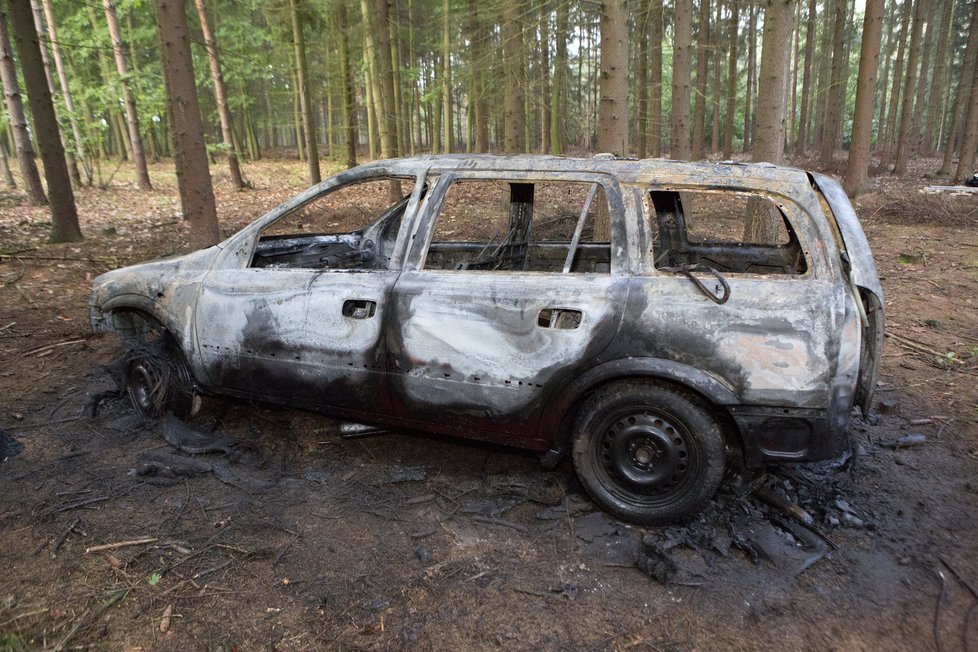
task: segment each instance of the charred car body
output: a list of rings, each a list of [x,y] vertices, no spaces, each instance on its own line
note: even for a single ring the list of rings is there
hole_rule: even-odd
[[[852,406],[868,409],[875,384],[883,330],[883,296],[869,248],[856,216],[839,185],[830,178],[776,166],[540,157],[437,156],[375,162],[341,173],[275,209],[219,245],[176,258],[120,269],[95,278],[90,307],[93,329],[120,333],[130,351],[125,382],[135,406],[148,414],[190,411],[197,392],[224,394],[319,410],[352,420],[463,436],[540,451],[548,463],[571,453],[577,474],[594,500],[619,517],[641,523],[660,523],[693,515],[716,493],[726,466],[829,459],[843,451]]]

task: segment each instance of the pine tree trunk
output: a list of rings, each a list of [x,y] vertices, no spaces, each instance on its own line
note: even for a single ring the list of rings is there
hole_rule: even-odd
[[[833,160],[836,143],[836,134],[842,117],[839,113],[839,96],[845,92],[845,84],[843,80],[844,69],[849,65],[845,56],[846,16],[846,0],[832,0],[833,12],[833,41],[831,75],[826,105],[827,109],[822,127],[822,132],[820,152],[820,164],[826,167],[830,166]]]
[[[720,153],[720,107],[722,67],[723,59],[723,49],[720,45],[722,40],[721,33],[723,1],[717,0],[714,19],[717,30],[716,36],[713,40],[714,50],[714,56],[712,64],[711,141],[710,150],[712,154]]]
[[[931,79],[930,89],[920,153],[924,156],[932,156],[935,150],[935,139],[939,142],[941,132],[943,111],[942,111],[944,92],[947,82],[948,60],[952,57],[948,47],[955,0],[943,0],[941,18],[936,27],[938,31],[934,63],[934,72]]]
[[[626,0],[604,0],[601,5],[600,86],[600,101],[597,149],[601,152],[609,152],[618,157],[627,156],[629,151],[628,142],[628,74],[627,13]]]
[[[971,86],[975,73],[978,51],[978,8],[971,13],[968,31],[968,38],[956,93],[951,112],[951,120],[943,153],[942,167],[936,173],[942,176],[951,174],[953,157],[961,123],[965,118],[965,114],[971,95]]]
[[[746,86],[744,104],[744,126],[743,149],[745,153],[751,150],[753,140],[754,128],[752,113],[752,105],[754,101],[756,78],[756,36],[757,14],[754,5],[754,0],[750,0],[747,7],[749,14],[747,38],[748,51],[747,56],[747,63]]]
[[[349,22],[347,14],[346,0],[337,0],[335,10],[336,28],[339,44],[340,73],[343,97],[343,109],[342,113],[346,146],[346,167],[351,168],[357,166],[357,112],[354,83],[351,73],[351,68],[349,38]]]
[[[444,128],[443,151],[447,153],[453,152],[454,146],[452,128],[452,83],[450,37],[450,0],[443,0],[442,41],[442,60],[443,66],[442,93],[444,117],[443,124]]]
[[[955,182],[961,182],[973,175],[976,150],[978,146],[978,66],[978,62],[973,51],[978,50],[978,40],[973,40],[969,33],[968,51],[971,55],[972,67],[970,86],[967,97],[967,113],[964,122],[964,128],[960,146],[960,153],[957,167],[954,177]],[[973,6],[969,31],[973,33],[978,29],[978,1]]]
[[[786,86],[788,79],[790,57],[784,56],[784,43],[790,42],[796,0],[766,0],[761,60],[758,84],[756,119],[756,129],[753,150],[753,160],[780,164],[783,158],[785,123]]]
[[[913,116],[915,93],[915,82],[917,75],[917,64],[919,57],[922,24],[923,20],[921,7],[924,3],[923,0],[915,0],[913,12],[913,18],[910,42],[908,48],[907,66],[903,86],[903,96],[899,129],[893,173],[898,175],[905,174],[910,151],[910,133]]]
[[[52,227],[49,241],[53,243],[74,242],[82,240],[72,187],[53,103],[41,56],[41,49],[32,11],[28,2],[9,2],[11,26],[16,44],[29,102],[35,132],[50,196]]]
[[[893,83],[891,89],[886,126],[884,136],[885,151],[888,158],[892,154],[897,122],[904,77],[903,73],[906,51],[907,37],[910,21],[912,0],[904,0],[901,6],[901,26],[898,39],[898,48],[897,55],[893,70]]]
[[[232,130],[232,120],[228,104],[227,93],[220,64],[215,37],[209,23],[204,4],[204,0],[195,0],[196,6],[209,63],[211,75],[214,86],[215,101],[217,106],[223,142],[226,147],[226,155],[232,184],[239,189],[244,188],[246,184],[243,180],[237,155],[234,144],[234,138]]]
[[[312,106],[307,67],[303,23],[300,11],[300,0],[290,0],[290,9],[291,23],[296,69],[297,89],[304,141],[308,175],[310,184],[317,184],[321,181],[316,124],[316,119]]]
[[[730,2],[731,14],[728,32],[729,49],[726,94],[725,120],[723,134],[723,157],[728,160],[732,157],[733,145],[733,137],[735,118],[738,75],[737,65],[738,55],[739,29],[739,3],[735,0]]]
[[[0,75],[3,83],[9,122],[16,152],[29,203],[34,206],[44,206],[48,203],[36,164],[35,157],[19,87],[7,25],[5,8],[0,3]]]
[[[140,134],[139,121],[135,99],[130,86],[128,69],[122,47],[122,40],[114,3],[110,0],[103,0],[103,6],[113,47],[113,51],[122,89],[132,153],[132,159],[136,168],[138,187],[142,190],[152,190],[152,186],[149,178],[146,159]]]
[[[659,157],[662,153],[662,87],[663,81],[662,72],[663,9],[661,0],[649,0],[650,45],[649,58],[649,66],[651,70],[649,110],[647,133],[648,133],[648,146],[651,157]]]
[[[688,160],[691,156],[689,125],[690,113],[690,95],[692,20],[692,0],[676,0],[675,10],[672,89],[671,148],[671,159]]]
[[[540,87],[539,100],[541,129],[540,148],[541,153],[550,153],[552,149],[551,140],[551,130],[552,108],[550,104],[551,96],[550,55],[549,2],[542,0],[540,7]]]
[[[523,149],[523,98],[521,97],[519,84],[522,61],[522,29],[520,21],[521,5],[515,0],[503,0],[503,20],[501,28],[503,43],[502,49],[504,73],[504,131],[503,150],[507,153],[520,153]]]
[[[5,133],[0,135],[0,171],[2,174],[4,182],[4,186],[6,190],[15,190],[17,186],[8,162],[9,152]]]
[[[556,9],[554,75],[551,90],[551,135],[550,140],[552,153],[559,156],[563,154],[566,149],[566,135],[565,122],[567,118],[567,96],[568,58],[567,47],[569,12],[568,2],[558,1]]]
[[[182,2],[174,0],[154,0],[160,43],[169,117],[172,126],[174,153],[178,185],[184,217],[190,221],[191,244],[199,249],[217,243],[220,238],[214,194],[210,174],[196,87],[186,18]]]
[[[895,0],[889,0],[888,7],[884,12],[884,27],[885,43],[882,48],[883,70],[878,82],[879,96],[877,104],[879,108],[876,121],[876,139],[872,143],[871,148],[874,153],[882,148],[883,133],[886,122],[886,109],[888,102],[888,97],[890,74],[890,67],[893,50],[894,35],[893,31],[896,20],[896,5]]]
[[[844,184],[846,191],[852,198],[864,190],[868,182],[868,169],[873,120],[875,91],[879,62],[884,6],[883,0],[867,0],[865,12],[853,121],[852,135]]]
[[[795,144],[795,152],[799,155],[805,155],[808,143],[812,80],[812,62],[814,55],[814,46],[816,27],[816,8],[817,0],[810,0],[808,6],[805,42],[805,61],[803,71],[801,105],[800,110],[799,127]]]
[[[73,99],[68,81],[68,77],[62,54],[52,7],[52,0],[43,0],[43,8],[49,34],[51,38],[52,51],[61,91],[64,100],[73,139],[72,145],[81,163],[81,181],[86,185],[91,185],[92,181],[90,164],[85,152],[84,141],[82,137],[75,110]]]
[[[699,0],[698,32],[696,48],[696,76],[692,147],[692,158],[699,159],[703,157],[706,108],[708,68],[711,49],[710,40],[710,0]]]
[[[649,8],[646,0],[642,0],[635,14],[637,51],[635,55],[635,72],[634,70],[636,104],[634,129],[636,154],[639,159],[645,158],[647,153],[647,141],[648,105],[649,91],[648,84],[649,24]]]
[[[397,109],[395,102],[391,51],[389,9],[388,0],[375,0],[375,10],[377,17],[377,51],[379,82],[381,93],[381,99],[382,113],[377,116],[379,123],[386,122],[386,130],[380,129],[381,153],[382,158],[393,158],[398,156],[398,150],[396,137]],[[391,193],[392,199],[400,200],[399,183],[391,182],[397,185],[397,189],[392,186]]]

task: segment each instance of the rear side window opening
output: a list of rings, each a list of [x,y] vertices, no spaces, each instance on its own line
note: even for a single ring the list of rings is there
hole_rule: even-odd
[[[764,275],[802,275],[807,272],[808,264],[796,233],[780,207],[768,197],[757,193],[715,190],[650,190],[645,195],[646,208],[652,241],[653,262],[656,269],[674,269],[711,268],[719,272]]]

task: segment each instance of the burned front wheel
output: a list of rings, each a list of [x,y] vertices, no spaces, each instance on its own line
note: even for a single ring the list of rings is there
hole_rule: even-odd
[[[195,399],[195,387],[190,370],[182,354],[169,337],[165,335],[154,341],[140,345],[127,353],[125,372],[125,390],[135,408],[145,416],[156,417],[168,411],[182,417],[190,415],[193,411]]]
[[[583,405],[575,427],[573,457],[576,472],[588,493],[597,504],[623,520],[645,525],[657,525],[681,520],[699,512],[715,493],[724,475],[725,444],[720,428],[709,407],[699,396],[674,386],[648,381],[636,380],[611,384],[596,391]]]

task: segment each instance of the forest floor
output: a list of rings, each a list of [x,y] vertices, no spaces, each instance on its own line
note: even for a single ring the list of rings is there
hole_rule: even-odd
[[[879,416],[853,423],[854,454],[830,465],[772,468],[766,485],[807,509],[824,539],[796,526],[786,515],[751,496],[721,495],[702,517],[683,527],[643,528],[624,525],[593,509],[567,463],[545,472],[531,454],[413,433],[343,440],[334,421],[309,413],[210,399],[192,425],[236,439],[232,453],[199,456],[201,474],[178,481],[135,475],[142,459],[173,450],[163,439],[163,423],[143,420],[121,399],[106,400],[95,418],[82,415],[92,396],[115,385],[104,367],[123,352],[115,337],[91,334],[86,310],[91,278],[108,269],[187,250],[187,225],[180,220],[173,168],[163,164],[151,168],[156,190],[139,193],[123,169],[104,190],[84,189],[77,194],[84,243],[47,245],[48,211],[25,206],[20,194],[0,193],[0,590],[0,649],[94,647],[104,649],[304,649],[324,647],[418,649],[831,649],[864,650],[978,649],[978,201],[977,197],[950,199],[917,193],[931,179],[880,177],[857,207],[872,245],[886,294],[888,333],[878,394]],[[255,189],[236,193],[220,178],[216,188],[222,230],[229,234],[304,187],[302,165],[278,161],[246,166]],[[920,173],[936,163],[916,161]]]

